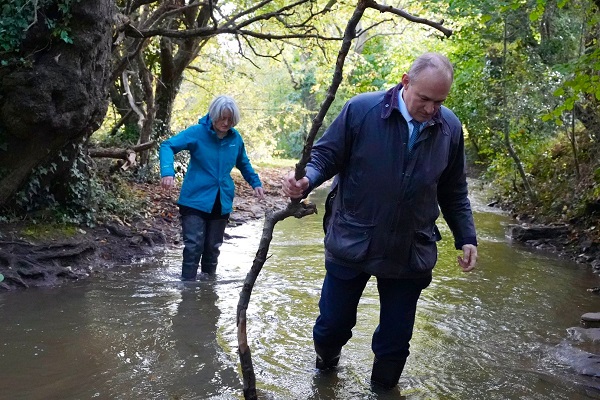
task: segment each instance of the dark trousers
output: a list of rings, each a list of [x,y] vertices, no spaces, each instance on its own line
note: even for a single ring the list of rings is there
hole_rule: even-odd
[[[417,302],[423,289],[431,283],[431,277],[413,279],[391,279],[377,278],[377,285],[380,302],[380,320],[372,338],[372,350],[377,360],[396,365],[400,369],[394,374],[399,377],[394,379],[397,382],[409,353],[409,343],[412,335],[415,319]],[[352,336],[352,329],[355,325],[357,320],[357,306],[367,283],[371,276],[365,273],[336,274],[328,270],[325,277],[319,304],[320,313],[313,329],[315,348],[322,349],[328,354],[337,354]],[[338,272],[340,267],[336,266]]]
[[[182,268],[182,280],[192,280],[196,279],[199,264],[202,272],[213,274],[216,272],[220,247],[223,242],[224,233],[228,220],[226,219],[210,219],[195,213],[181,215],[182,230],[184,246]]]

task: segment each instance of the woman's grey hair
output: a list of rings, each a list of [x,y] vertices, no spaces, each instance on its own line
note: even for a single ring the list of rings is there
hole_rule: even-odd
[[[431,53],[425,53],[417,58],[413,63],[408,73],[409,79],[414,82],[418,80],[420,73],[429,68],[434,69],[447,74],[448,77],[452,82],[454,73],[452,64],[447,57],[441,54],[429,52]]]
[[[208,110],[209,116],[212,121],[215,121],[222,117],[224,111],[229,111],[232,116],[232,126],[236,126],[240,120],[240,112],[238,107],[234,99],[228,96],[222,95],[215,98],[211,103]]]

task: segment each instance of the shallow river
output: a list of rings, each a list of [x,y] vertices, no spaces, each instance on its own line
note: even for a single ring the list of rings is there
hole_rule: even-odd
[[[277,224],[268,259],[254,287],[248,310],[248,331],[259,397],[265,399],[600,399],[600,378],[594,376],[600,344],[584,337],[578,323],[582,313],[600,311],[600,297],[585,290],[600,283],[588,267],[556,259],[551,255],[532,252],[508,241],[505,235],[509,218],[473,199],[481,253],[477,271],[467,274],[460,272],[448,227],[440,223],[443,239],[433,282],[421,297],[409,359],[397,391],[377,393],[370,390],[368,382],[372,361],[370,339],[378,319],[378,304],[375,281],[370,282],[359,306],[359,319],[352,339],[344,349],[338,372],[323,374],[315,372],[311,335],[323,274],[321,214],[298,220],[291,218]],[[158,263],[144,263],[105,271],[91,279],[57,288],[9,292],[0,295],[0,399],[243,399],[238,357],[235,314],[241,286],[254,258],[263,223],[258,221],[227,231],[236,237],[224,243],[216,281],[180,282],[180,250],[171,251]],[[324,191],[312,198],[318,204],[323,203]]]

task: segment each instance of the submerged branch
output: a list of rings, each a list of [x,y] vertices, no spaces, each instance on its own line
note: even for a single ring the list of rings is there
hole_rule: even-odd
[[[257,399],[255,377],[251,357],[251,353],[247,338],[246,328],[247,324],[246,313],[253,287],[260,272],[266,261],[270,243],[272,239],[274,227],[276,223],[288,217],[293,216],[298,218],[317,213],[316,206],[311,203],[289,203],[286,209],[275,212],[268,210],[266,216],[262,235],[256,255],[252,266],[246,277],[240,296],[237,309],[237,322],[238,352],[242,369],[244,397],[247,400],[252,400]]]

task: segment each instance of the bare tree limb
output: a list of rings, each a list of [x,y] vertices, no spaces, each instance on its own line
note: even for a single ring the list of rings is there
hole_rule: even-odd
[[[301,203],[294,201],[289,203],[285,210],[274,213],[267,213],[260,243],[253,265],[247,276],[239,298],[237,313],[238,341],[238,348],[243,378],[244,396],[245,400],[253,400],[257,399],[255,376],[251,358],[251,353],[246,334],[247,317],[246,313],[253,286],[265,262],[272,236],[275,224],[281,220],[293,215],[297,218],[316,213],[316,205]],[[327,112],[334,99],[338,88],[342,80],[342,73],[344,62],[356,33],[356,28],[366,8],[366,1],[359,1],[357,6],[345,29],[343,42],[337,58],[336,66],[331,85],[328,90],[326,98],[313,122],[305,143],[301,160],[296,166],[296,180],[301,179],[305,174],[305,168],[309,160],[313,142]]]
[[[211,27],[203,27],[192,29],[178,30],[157,28],[153,29],[140,29],[136,31],[128,30],[127,35],[140,38],[146,38],[158,35],[168,37],[176,38],[199,37],[210,37],[222,34],[240,34],[255,38],[277,40],[295,38],[315,38],[323,40],[341,40],[338,38],[309,33],[314,29],[306,24],[317,15],[331,10],[331,4],[320,12],[313,14],[301,24],[295,25],[289,25],[283,24],[285,28],[302,30],[301,32],[279,35],[260,32],[247,29],[243,29],[254,23],[260,21],[265,21],[274,18],[281,22],[280,16],[285,12],[305,3],[308,0],[300,0],[275,11],[255,16],[247,20],[234,24],[232,23],[251,11],[260,9],[268,1],[264,1],[245,11],[233,17],[218,28],[216,24]],[[408,21],[429,26],[438,30],[448,37],[452,35],[452,30],[444,27],[442,22],[437,22],[415,16],[401,9],[386,5],[382,5],[373,0],[360,0],[365,2],[365,8],[372,8],[382,13],[386,12],[400,16]]]
[[[139,117],[138,122],[140,129],[142,128],[145,118],[144,113],[137,106],[134,98],[129,86],[128,79],[128,71],[124,71],[122,74],[122,78],[123,86],[125,91],[131,108]]]
[[[257,38],[275,40],[298,38],[314,38],[324,40],[341,40],[337,37],[330,37],[322,35],[305,33],[280,34],[273,34],[241,29],[238,27],[220,27],[216,28],[212,27],[203,27],[193,29],[179,30],[165,29],[161,28],[144,30],[127,30],[126,33],[129,36],[139,38],[147,38],[155,36],[160,36],[181,39],[195,37],[213,37],[222,34],[241,34]]]
[[[305,176],[305,168],[309,160],[313,142],[321,126],[325,116],[335,98],[335,95],[343,77],[342,75],[344,63],[352,42],[356,35],[356,28],[362,17],[367,6],[368,1],[360,0],[355,10],[346,27],[342,44],[337,57],[335,70],[333,75],[332,82],[327,91],[326,97],[317,115],[314,119],[310,130],[307,137],[300,161],[296,164],[295,177],[298,180]]]
[[[204,73],[208,72],[208,70],[204,70],[198,67],[189,65],[191,66],[187,66],[186,69],[194,70],[195,71],[199,73]]]
[[[202,4],[200,3],[193,3],[188,5],[165,11],[161,14],[156,16],[156,18],[148,27],[148,28],[152,28],[165,19],[179,13],[182,13],[188,10],[197,8]]]
[[[155,2],[158,0],[134,0],[132,4],[130,6],[129,11],[131,12],[136,10],[140,7],[144,5],[150,4]]]
[[[311,1],[309,0],[299,0],[295,2],[281,8],[275,11],[255,16],[237,24],[237,28],[239,29],[252,24],[255,22],[268,20],[272,18],[276,18],[282,15],[291,10],[293,10],[303,4]],[[236,15],[235,19],[238,19]]]
[[[133,110],[129,109],[126,114],[122,117],[120,119],[111,130],[109,134],[110,136],[114,136],[122,125],[127,121],[133,112]]]
[[[130,51],[117,62],[115,68],[114,68],[110,79],[113,83],[118,77],[132,61],[137,55],[144,47],[146,43],[146,39],[140,40],[133,46],[133,50]]]
[[[255,5],[255,6],[249,8],[241,12],[234,16],[228,21],[223,25],[225,26],[229,26],[233,25],[233,21],[240,19],[244,16],[252,13],[253,12],[258,10],[264,6],[272,2],[272,0],[263,0]],[[306,1],[302,1],[303,4]]]
[[[280,55],[282,54],[283,50],[284,49],[279,48],[277,53],[272,55],[266,54],[262,54],[257,51],[254,46],[248,39],[247,37],[243,36],[242,37],[246,43],[246,44],[252,51],[252,53],[258,57],[275,59]],[[240,43],[239,47],[240,49],[240,53],[244,58],[248,58],[243,54],[243,48]],[[249,59],[248,60],[248,61],[254,64],[254,62]],[[239,40],[238,38],[238,42],[239,44]],[[257,68],[259,67],[255,65]]]
[[[390,6],[378,4],[375,0],[365,0],[367,4],[367,7],[375,9],[381,12],[389,12],[400,16],[409,21],[430,26],[438,30],[443,33],[446,37],[450,37],[452,34],[452,30],[451,30],[442,26],[443,21],[439,23],[427,19],[414,16],[400,9]]]
[[[37,17],[38,9],[38,0],[33,0],[33,21],[29,24],[25,30],[25,32],[27,31],[38,22],[38,15]]]
[[[316,213],[316,206],[313,204],[299,203],[289,203],[286,209],[275,212],[268,210],[266,214],[261,240],[251,270],[247,275],[241,292],[237,310],[237,323],[238,353],[240,358],[243,378],[244,398],[247,400],[257,400],[255,377],[251,357],[251,353],[247,338],[246,327],[247,323],[246,314],[253,286],[267,258],[270,243],[272,239],[273,231],[276,223],[291,216],[299,218]]]
[[[157,144],[154,140],[150,142],[144,143],[128,148],[90,148],[88,151],[89,156],[95,158],[113,158],[117,159],[128,160],[130,152],[137,153],[152,148]]]
[[[289,63],[284,56],[283,61],[284,65],[285,65],[289,75],[292,86],[294,90],[298,90],[300,87],[300,82],[297,81],[294,75],[292,68]]]

